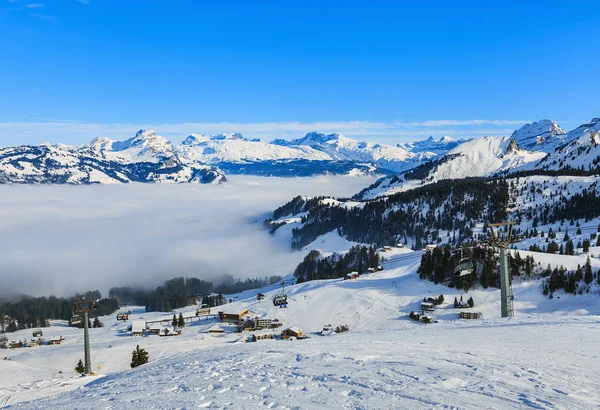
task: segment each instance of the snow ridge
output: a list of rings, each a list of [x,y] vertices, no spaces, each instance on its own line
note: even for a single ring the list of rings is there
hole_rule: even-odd
[[[62,144],[50,145],[8,147],[0,149],[0,183],[47,183],[70,184],[144,182],[173,183],[189,182],[210,183],[220,183],[226,180],[224,174],[218,169],[199,163],[184,163],[173,146],[166,138],[156,135],[154,131],[140,130],[134,137],[122,142],[103,137],[96,138],[89,143],[78,147],[73,147]]]

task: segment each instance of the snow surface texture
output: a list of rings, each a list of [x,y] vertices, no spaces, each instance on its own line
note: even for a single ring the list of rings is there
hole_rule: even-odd
[[[0,404],[23,408],[190,408],[194,407],[250,409],[261,408],[357,408],[374,409],[485,408],[592,409],[600,400],[600,378],[597,371],[600,361],[597,350],[600,339],[600,301],[597,297],[556,294],[552,301],[542,295],[539,281],[516,283],[514,287],[516,318],[500,319],[500,291],[493,289],[469,291],[475,302],[474,311],[482,312],[484,320],[457,320],[459,310],[452,307],[453,298],[461,296],[460,291],[417,279],[416,271],[421,253],[403,249],[395,249],[389,253],[385,271],[350,281],[330,280],[308,282],[286,288],[290,301],[288,309],[275,308],[269,301],[279,289],[274,286],[240,293],[235,302],[219,308],[231,312],[247,308],[256,316],[279,318],[285,326],[300,326],[309,339],[288,341],[262,340],[255,343],[245,343],[248,334],[226,333],[216,338],[205,333],[215,322],[200,320],[185,328],[182,336],[162,338],[157,336],[133,337],[118,331],[122,326],[112,316],[103,318],[107,328],[91,329],[93,367],[101,366],[100,377],[80,378],[71,376],[72,368],[83,353],[81,330],[63,327],[58,321],[44,331],[47,337],[62,334],[67,338],[64,345],[6,351],[10,370],[0,372]],[[423,297],[444,294],[446,302],[433,314],[440,323],[425,325],[408,320],[408,312],[417,309]],[[131,353],[137,344],[149,351],[150,363],[132,370],[127,369]],[[350,332],[331,336],[317,336],[323,324],[349,324]],[[136,312],[131,318],[171,318],[170,314]],[[28,337],[30,331],[20,331],[10,336],[17,338]],[[266,294],[265,301],[257,302],[255,298],[258,291]],[[51,380],[52,371],[64,371]],[[181,309],[186,316],[193,308]],[[538,257],[545,264],[544,253]]]

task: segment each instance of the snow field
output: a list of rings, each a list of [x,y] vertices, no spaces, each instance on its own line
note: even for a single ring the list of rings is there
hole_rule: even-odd
[[[243,343],[249,333],[209,336],[206,332],[216,321],[196,322],[187,326],[180,337],[132,337],[117,331],[124,325],[115,321],[113,316],[103,318],[106,328],[90,329],[93,368],[100,364],[102,377],[92,379],[74,377],[72,371],[77,361],[83,357],[82,331],[57,322],[43,332],[45,338],[62,334],[66,339],[63,345],[1,351],[10,359],[6,371],[0,371],[0,404],[26,408],[185,408],[202,406],[212,408],[429,408],[444,407],[467,408],[553,408],[576,409],[593,408],[600,398],[600,378],[596,374],[600,361],[596,346],[600,339],[600,300],[592,295],[574,296],[557,292],[552,300],[542,295],[539,279],[513,283],[516,318],[500,319],[500,291],[496,289],[477,289],[465,294],[458,290],[420,280],[416,275],[421,253],[403,249],[393,249],[383,271],[353,280],[321,280],[285,287],[289,300],[289,308],[274,307],[270,300],[281,288],[275,285],[227,296],[236,302],[214,309],[234,312],[246,309],[261,317],[278,318],[284,327],[299,326],[310,339],[293,341],[263,340],[253,343]],[[444,294],[445,302],[433,315],[440,323],[425,325],[408,320],[409,311],[418,310],[423,297]],[[459,309],[453,309],[452,301],[461,295],[475,299],[474,311],[483,313],[484,320],[457,320]],[[137,344],[149,351],[150,363],[134,370],[129,369],[130,354]],[[351,332],[330,336],[317,336],[323,325],[349,324]],[[146,313],[136,310],[129,318],[172,318],[168,313]],[[29,330],[11,334],[11,338],[30,338]],[[544,263],[557,255],[539,254],[536,258]],[[262,302],[255,301],[258,291],[267,295]],[[178,310],[189,316],[193,307]],[[60,370],[64,372],[52,380],[51,375]]]

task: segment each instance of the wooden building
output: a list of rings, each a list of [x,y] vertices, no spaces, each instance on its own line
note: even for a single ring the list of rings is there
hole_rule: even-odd
[[[248,313],[248,309],[245,309],[241,311],[236,313],[234,312],[227,312],[219,311],[218,314],[222,321],[230,323],[240,324],[244,316]]]
[[[344,280],[349,280],[358,278],[360,276],[358,272],[349,272],[344,278]]]
[[[289,337],[302,338],[303,338],[302,328],[301,330],[298,326],[294,326],[283,330],[281,334],[281,338],[284,339],[288,339]]]

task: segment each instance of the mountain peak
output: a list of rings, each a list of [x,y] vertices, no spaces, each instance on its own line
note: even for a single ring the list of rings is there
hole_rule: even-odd
[[[188,146],[203,142],[213,141],[236,140],[240,140],[249,141],[240,133],[236,133],[230,134],[224,133],[204,135],[196,134],[192,133],[182,143],[182,145],[186,145]]]
[[[516,153],[521,150],[515,138],[511,138],[508,146],[506,150],[505,151],[505,155],[511,154],[512,153]]]
[[[554,121],[547,119],[543,119],[539,121],[526,124],[514,132],[511,136],[519,145],[525,149],[532,150],[543,150],[543,146],[548,146],[549,150],[553,149],[555,144],[561,141],[566,132]]]
[[[337,133],[325,134],[314,131],[306,134],[300,141],[306,141],[306,142],[310,141],[318,143],[325,143],[336,140],[338,140],[344,135]]]

